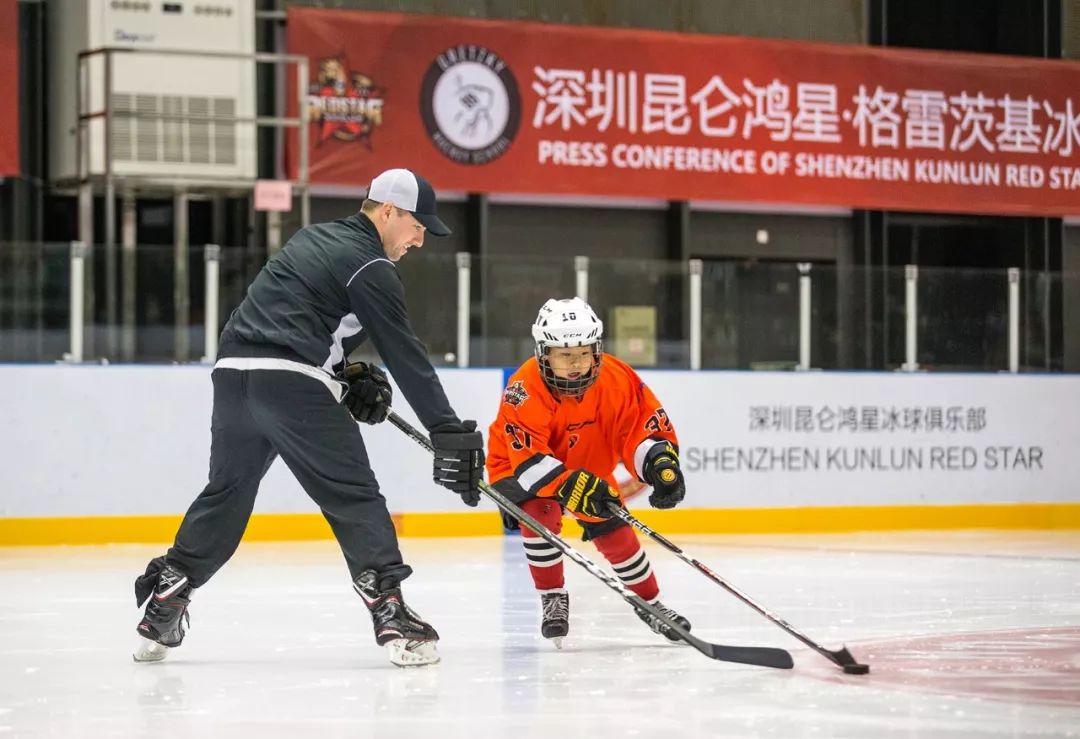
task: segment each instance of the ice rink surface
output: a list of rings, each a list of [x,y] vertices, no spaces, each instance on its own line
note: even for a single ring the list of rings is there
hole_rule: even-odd
[[[237,556],[193,598],[188,639],[161,664],[132,663],[138,615],[131,582],[160,547],[131,546],[0,549],[0,736],[105,737],[497,737],[564,739],[571,737],[1080,737],[1080,532],[920,532],[916,533],[812,536],[673,536],[668,537],[802,632],[831,649],[845,642],[857,658],[871,664],[870,676],[849,676],[666,551],[647,543],[666,603],[685,614],[701,637],[728,644],[781,646],[793,652],[795,669],[783,671],[714,662],[688,647],[667,644],[647,629],[616,594],[568,560],[566,565],[571,598],[571,632],[561,653],[539,635],[539,607],[517,538],[403,540],[406,559],[417,571],[404,585],[405,600],[440,631],[442,664],[417,668],[394,668],[374,642],[368,614],[353,590],[336,544],[243,544]],[[580,551],[599,560],[592,546],[571,540]]]

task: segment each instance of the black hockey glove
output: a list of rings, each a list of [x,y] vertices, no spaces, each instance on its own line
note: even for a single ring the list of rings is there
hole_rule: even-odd
[[[348,363],[337,377],[348,385],[342,401],[356,420],[360,422],[373,425],[386,421],[392,401],[392,389],[385,373],[381,368],[362,362]]]
[[[433,478],[435,482],[460,495],[466,504],[473,507],[478,505],[480,497],[477,487],[483,477],[485,461],[482,434],[476,430],[476,421],[468,420],[458,424],[445,424],[431,432],[431,442],[434,449]]]
[[[609,502],[621,506],[621,501],[617,492],[611,488],[607,482],[584,469],[579,469],[571,472],[569,477],[556,491],[555,497],[563,507],[572,512],[592,517],[609,518],[613,515],[608,506]]]
[[[648,499],[651,506],[658,509],[672,509],[685,498],[685,479],[679,466],[678,453],[671,443],[663,441],[652,446],[646,455],[643,467],[644,478],[654,489]]]

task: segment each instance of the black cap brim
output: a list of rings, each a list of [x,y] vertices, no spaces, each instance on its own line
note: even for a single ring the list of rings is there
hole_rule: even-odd
[[[435,215],[423,214],[412,211],[412,215],[423,225],[424,225],[428,232],[436,236],[446,236],[452,233],[450,229]]]

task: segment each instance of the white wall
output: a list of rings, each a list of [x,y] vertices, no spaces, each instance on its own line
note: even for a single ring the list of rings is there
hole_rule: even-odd
[[[869,373],[706,373],[658,372],[642,374],[666,405],[680,436],[682,464],[688,472],[688,504],[700,507],[777,507],[1079,501],[1080,495],[1080,450],[1074,448],[1080,432],[1080,376]]]
[[[846,505],[1080,501],[1080,453],[1069,440],[1080,439],[1080,377],[934,374],[754,373],[654,371],[641,373],[663,401],[679,433],[689,485],[686,505],[697,507],[776,507]],[[198,366],[120,366],[0,365],[0,517],[118,515],[182,513],[206,482],[211,398],[209,368]],[[465,510],[454,496],[432,484],[427,454],[390,425],[364,430],[373,465],[393,512]],[[440,370],[440,377],[459,415],[477,419],[485,430],[495,416],[503,378],[500,370]],[[279,460],[265,479],[255,510],[263,512],[307,512],[316,510]],[[820,429],[831,413],[850,419],[853,412],[856,425]],[[888,426],[894,412],[901,428],[871,431],[871,416]],[[929,429],[925,421],[940,412],[944,428]],[[416,421],[401,401],[402,416]],[[922,422],[910,428],[917,411]]]
[[[209,454],[212,388],[208,366],[34,366],[0,366],[0,517],[166,514],[183,512],[206,484]],[[431,483],[431,462],[426,452],[388,423],[363,433],[373,466],[392,511],[463,510],[458,497]],[[462,416],[476,418],[485,429],[494,418],[502,375],[500,370],[447,370],[439,373],[449,398]],[[256,505],[257,512],[313,512],[317,510],[279,458],[264,479]],[[399,413],[415,425],[416,418],[402,401]]]

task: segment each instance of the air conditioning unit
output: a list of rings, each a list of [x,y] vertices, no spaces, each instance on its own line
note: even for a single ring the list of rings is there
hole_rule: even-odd
[[[111,53],[111,156],[113,177],[199,182],[254,179],[256,170],[256,129],[253,123],[231,120],[255,116],[255,64],[252,60],[160,52],[221,52],[248,54],[254,53],[254,0],[52,0],[47,7],[49,43],[50,176],[57,182],[71,182],[78,176],[76,133],[80,51],[114,46],[135,51]],[[106,60],[102,53],[84,62],[83,113],[105,110]],[[98,117],[90,121],[84,140],[89,156],[89,175],[105,174],[105,121]]]

